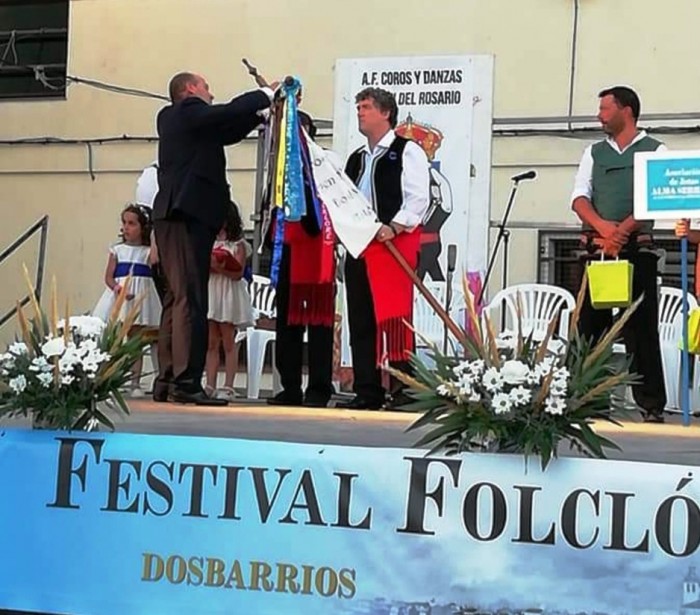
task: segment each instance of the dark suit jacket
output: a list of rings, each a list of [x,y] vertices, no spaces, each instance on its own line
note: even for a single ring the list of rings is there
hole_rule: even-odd
[[[258,111],[269,107],[271,101],[263,91],[252,91],[236,97],[226,104],[210,105],[196,97],[189,97],[162,109],[157,116],[157,127],[159,138],[158,161],[158,177],[159,189],[154,200],[153,213],[154,220],[176,219],[180,217],[192,218],[217,231],[222,227],[230,199],[230,191],[226,176],[226,162],[224,146],[239,142],[261,122]]]

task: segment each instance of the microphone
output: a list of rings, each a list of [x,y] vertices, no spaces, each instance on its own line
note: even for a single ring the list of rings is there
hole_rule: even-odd
[[[537,172],[533,169],[530,170],[513,176],[512,175],[511,180],[517,183],[518,182],[524,180],[534,180],[537,176]]]
[[[449,244],[447,254],[447,268],[448,272],[454,272],[456,265],[457,252],[457,248],[456,244]]]

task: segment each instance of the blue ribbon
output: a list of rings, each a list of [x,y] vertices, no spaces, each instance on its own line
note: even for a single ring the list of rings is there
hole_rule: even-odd
[[[250,264],[246,264],[243,274],[243,279],[245,279],[250,284],[253,280],[253,272],[252,268]]]
[[[304,195],[299,124],[298,118],[297,95],[301,84],[298,79],[294,78],[289,85],[285,83],[283,87],[286,96],[287,106],[287,122],[284,128],[286,132],[286,165],[284,177],[285,185],[285,201],[284,206],[286,219],[290,221],[299,221],[306,212],[306,206]]]
[[[152,277],[152,271],[150,266],[145,264],[139,263],[120,262],[116,265],[113,277],[126,277],[130,274],[134,277]]]
[[[282,254],[283,250],[284,228],[285,217],[282,208],[276,208],[276,213],[275,232],[273,244],[272,263],[271,262],[270,277],[271,283],[274,288],[277,287],[281,265]]]

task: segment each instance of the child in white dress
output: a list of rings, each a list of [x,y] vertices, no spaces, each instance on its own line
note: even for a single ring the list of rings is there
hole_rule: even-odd
[[[139,315],[130,331],[132,334],[140,332],[154,337],[160,323],[161,305],[152,276],[150,261],[150,242],[152,229],[149,210],[143,206],[129,205],[121,213],[121,242],[110,247],[108,260],[104,279],[107,287],[93,310],[93,315],[107,321],[117,297],[127,277],[131,274],[130,286],[127,290],[127,298],[118,317],[123,320],[137,297],[143,296]],[[142,368],[142,358],[133,367],[131,397],[144,397],[140,384]]]
[[[236,330],[244,329],[253,323],[253,309],[247,283],[243,276],[246,263],[252,252],[251,246],[243,237],[242,220],[237,206],[231,202],[225,224],[218,234],[213,248],[210,265],[210,276],[208,290],[208,319],[209,323],[206,367],[207,393],[231,401],[235,396],[234,381],[238,366],[238,347],[235,342]],[[219,348],[223,344],[225,359],[225,378],[223,387],[217,391],[217,377],[220,365]]]

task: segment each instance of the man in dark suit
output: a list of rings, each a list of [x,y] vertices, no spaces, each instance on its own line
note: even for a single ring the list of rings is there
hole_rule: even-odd
[[[261,122],[260,111],[269,107],[273,92],[268,88],[243,94],[224,104],[212,105],[213,97],[204,78],[194,73],[179,73],[170,80],[169,91],[172,104],[162,109],[156,118],[159,138],[158,161],[158,192],[154,200],[153,215],[156,241],[168,288],[164,300],[158,344],[159,356],[159,374],[154,389],[154,400],[209,405],[225,405],[226,401],[213,399],[206,395],[201,385],[207,347],[208,288],[210,257],[215,237],[224,222],[226,209],[230,201],[230,192],[226,177],[226,162],[224,146],[239,142]]]

